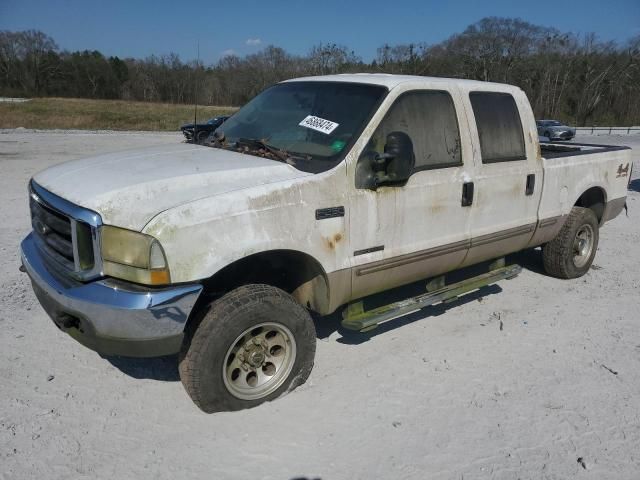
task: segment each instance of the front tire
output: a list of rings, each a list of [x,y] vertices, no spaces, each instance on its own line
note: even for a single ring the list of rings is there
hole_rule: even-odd
[[[203,144],[207,139],[209,135],[210,132],[206,131],[198,131],[197,134],[195,143],[199,144]]]
[[[316,338],[315,328],[309,313],[288,294],[280,289],[265,285],[246,285],[234,290],[212,303],[199,325],[187,333],[180,357],[179,366],[180,376],[185,389],[197,406],[206,413],[246,409],[274,399],[292,390],[306,381],[312,369],[315,352]]]
[[[599,239],[599,229],[597,217],[591,209],[579,207],[573,207],[565,223],[555,238],[543,247],[543,259],[545,271],[552,276],[565,279],[577,278],[585,274],[589,269],[595,256]]]

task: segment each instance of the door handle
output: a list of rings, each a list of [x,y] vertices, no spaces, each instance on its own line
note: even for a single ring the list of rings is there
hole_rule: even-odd
[[[462,195],[462,199],[461,203],[462,207],[471,206],[473,202],[474,192],[474,182],[468,182],[463,184]]]
[[[528,196],[533,195],[535,187],[535,174],[529,174],[526,179],[526,183],[525,194]]]

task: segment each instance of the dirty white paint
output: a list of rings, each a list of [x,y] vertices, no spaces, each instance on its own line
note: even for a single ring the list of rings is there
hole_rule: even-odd
[[[192,201],[159,214],[145,227],[144,231],[158,238],[166,251],[173,281],[186,281],[208,277],[233,261],[255,253],[279,249],[294,250],[309,254],[321,263],[326,273],[348,268],[350,255],[345,217],[316,221],[315,209],[344,205],[348,203],[345,169],[343,164],[330,171],[316,175],[302,175],[296,179],[282,180],[276,183],[257,185],[241,191],[233,191]]]
[[[598,153],[595,150],[592,154],[552,159],[543,159],[544,180],[543,193],[539,209],[539,218],[547,218],[568,213],[583,192],[592,187],[598,187],[604,190],[606,196],[605,201],[609,201],[626,196],[629,176],[616,177],[616,173],[619,165],[632,165],[632,150],[620,150],[618,151]]]
[[[100,213],[105,223],[143,231],[159,239],[167,255],[173,282],[185,282],[206,278],[235,261],[251,254],[276,249],[296,250],[313,256],[330,273],[536,222],[538,220],[567,214],[576,200],[588,187],[599,186],[607,192],[607,201],[625,196],[627,178],[616,178],[617,165],[631,162],[630,151],[599,153],[548,160],[540,157],[535,121],[525,94],[517,87],[473,81],[385,75],[338,75],[304,80],[374,83],[387,86],[390,92],[343,162],[328,172],[312,175],[275,161],[212,148],[181,144],[105,155],[52,167],[34,177],[42,186],[71,201]],[[405,187],[359,190],[355,188],[355,169],[358,157],[382,118],[399,94],[416,89],[448,90],[454,101],[460,129],[463,166],[414,173]],[[517,102],[524,131],[527,160],[484,165],[481,161],[478,136],[468,94],[479,90],[510,93]],[[345,217],[316,221],[316,209],[345,206]],[[462,183],[475,182],[474,205],[468,209],[461,206]],[[526,175],[536,174],[535,195],[525,196]],[[384,245],[381,251],[354,256],[354,251]]]
[[[310,175],[285,164],[253,156],[245,155],[230,151],[180,143],[175,145],[163,145],[107,154],[61,164],[39,173],[34,178],[40,185],[72,202],[100,213],[105,224],[111,224],[139,231],[159,212],[201,198],[210,197],[255,186]]]

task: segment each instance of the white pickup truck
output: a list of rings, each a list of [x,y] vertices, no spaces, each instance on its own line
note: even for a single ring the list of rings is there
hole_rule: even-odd
[[[57,165],[35,175],[29,185],[33,231],[22,241],[22,269],[28,273],[39,300],[57,326],[88,347],[108,355],[155,356],[179,353],[179,370],[185,388],[196,404],[206,412],[247,408],[283,394],[305,381],[313,365],[316,336],[311,311],[322,317],[345,305],[343,327],[363,331],[408,311],[445,300],[518,273],[518,267],[499,260],[509,253],[542,245],[545,271],[567,280],[585,274],[597,252],[599,228],[623,210],[632,162],[631,151],[625,147],[539,143],[535,120],[525,94],[514,86],[452,79],[374,74],[353,74],[294,79],[270,87],[243,107],[215,132],[207,146],[180,144],[114,153]],[[431,279],[424,294],[366,312],[361,298],[422,279]],[[483,262],[492,263],[485,273],[450,285],[443,274]]]

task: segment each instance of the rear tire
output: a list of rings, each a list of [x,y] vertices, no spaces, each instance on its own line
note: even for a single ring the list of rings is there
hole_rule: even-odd
[[[197,406],[206,413],[246,409],[274,399],[292,390],[306,381],[312,369],[316,343],[315,327],[309,313],[286,292],[270,286],[252,284],[235,289],[211,304],[199,324],[190,328],[185,337],[179,361],[179,371],[184,388]]]
[[[543,247],[543,260],[545,271],[552,276],[565,279],[577,278],[585,274],[591,266],[597,250],[599,238],[599,229],[597,217],[591,209],[579,207],[573,207],[565,223],[555,238]]]

